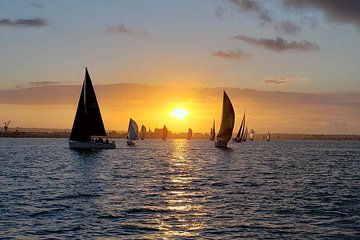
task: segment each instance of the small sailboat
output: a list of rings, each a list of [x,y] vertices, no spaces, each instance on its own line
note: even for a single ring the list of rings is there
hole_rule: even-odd
[[[247,129],[245,117],[245,113],[246,111],[245,109],[243,116],[241,124],[238,132],[236,136],[233,140],[233,142],[240,142],[244,141],[245,137],[245,129]]]
[[[129,122],[127,138],[127,144],[128,146],[132,146],[135,145],[134,140],[138,140],[138,126],[136,122],[132,119],[130,118]]]
[[[217,135],[217,139],[215,143],[215,147],[220,148],[227,148],[227,144],[231,138],[232,136],[234,126],[235,118],[235,114],[234,109],[230,100],[228,96],[224,90],[223,100],[222,117],[220,129]]]
[[[213,126],[210,131],[210,141],[214,141],[215,137],[215,120],[213,120]]]
[[[166,139],[168,135],[168,130],[166,126],[164,124],[163,131],[162,140],[166,140]]]
[[[147,128],[143,125],[142,124],[141,131],[141,135],[140,139],[143,140],[145,139],[146,129]]]
[[[85,78],[83,83],[78,105],[69,140],[69,145],[70,149],[113,149],[117,146],[114,141],[109,142],[107,138],[105,141],[101,138],[107,136],[104,126],[96,96],[88,70],[86,67],[85,72]],[[96,140],[93,139],[94,136]]]
[[[245,131],[245,132],[243,136],[242,141],[246,141],[248,137],[249,134],[247,125],[246,124]]]
[[[266,140],[269,141],[271,140],[271,134],[268,132],[266,136]]]
[[[191,140],[191,138],[193,134],[193,132],[191,128],[188,129],[187,139],[190,140]]]
[[[255,136],[255,130],[253,129],[250,130],[250,136],[249,134],[250,141],[253,141]]]

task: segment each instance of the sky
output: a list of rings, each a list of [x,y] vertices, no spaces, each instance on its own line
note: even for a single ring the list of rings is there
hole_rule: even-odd
[[[166,94],[166,98],[150,107],[162,117],[145,116],[144,111],[136,111],[132,103],[138,101],[144,102],[137,109],[149,108],[151,98],[142,99],[143,94],[128,95],[130,99],[123,99],[114,106],[109,99],[120,99],[116,92],[101,94],[97,97],[108,129],[126,129],[128,117],[138,118],[146,124],[158,127],[169,121],[175,131],[186,131],[188,125],[196,125],[199,132],[206,132],[212,118],[221,119],[221,89],[234,89],[230,98],[239,99],[246,89],[250,89],[254,95],[247,95],[246,101],[236,103],[236,114],[239,119],[246,106],[252,127],[261,131],[328,133],[360,133],[360,127],[357,123],[359,113],[360,73],[360,2],[355,0],[342,1],[292,0],[203,0],[191,1],[171,0],[133,1],[54,0],[38,1],[0,0],[0,95],[0,120],[12,120],[13,126],[71,128],[79,93],[84,76],[84,67],[88,67],[96,92],[100,85],[104,89],[112,84],[120,84],[126,90],[130,83],[155,89],[181,89],[179,98],[173,98],[174,94]],[[48,92],[50,86],[76,86],[78,90],[61,102],[41,98],[39,93],[32,95],[33,88]],[[179,105],[186,106],[190,113],[188,118],[182,121],[171,118],[166,112]],[[207,101],[209,92],[218,94],[206,105],[210,110],[205,114],[202,105],[195,104]],[[266,108],[264,102],[257,102],[259,95],[268,96],[267,101],[271,109]],[[18,100],[5,100],[9,93],[16,95]],[[302,103],[292,101],[293,96],[311,97],[307,99],[298,98]],[[48,111],[54,111],[54,115],[46,116]],[[189,93],[197,91],[196,97]]]

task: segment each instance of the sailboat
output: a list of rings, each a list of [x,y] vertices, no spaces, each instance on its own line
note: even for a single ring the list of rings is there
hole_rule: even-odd
[[[253,141],[255,136],[255,131],[256,130],[252,129],[250,131],[250,137],[249,135],[250,141]]]
[[[220,148],[227,148],[227,144],[231,138],[234,126],[235,118],[235,114],[234,109],[230,100],[228,96],[224,90],[223,100],[222,117],[222,119],[220,129],[216,137],[217,137],[217,141],[215,143],[215,147]]]
[[[163,133],[162,140],[166,140],[166,139],[168,135],[168,130],[164,124],[163,131]]]
[[[142,124],[141,131],[141,135],[140,139],[143,140],[144,140],[146,132],[146,127],[143,125]]]
[[[117,146],[114,141],[109,142],[107,138],[106,141],[103,141],[102,137],[107,137],[100,111],[95,92],[87,68],[85,68],[85,78],[83,84],[73,125],[69,140],[69,147],[72,149],[113,149]],[[99,137],[95,140],[91,137]]]
[[[213,141],[214,141],[215,137],[215,120],[213,120],[213,126],[210,131],[210,140]]]
[[[138,140],[138,126],[136,122],[132,119],[130,118],[129,122],[127,138],[127,144],[128,146],[132,146],[135,145],[134,140]]]
[[[193,134],[193,132],[191,128],[188,129],[187,139],[190,140],[191,140],[191,138]]]
[[[240,142],[244,141],[245,131],[246,126],[245,119],[245,114],[246,110],[245,109],[243,116],[241,124],[238,132],[236,136],[233,140],[233,142]]]
[[[271,135],[268,131],[266,138],[267,141],[270,141],[271,139]]]
[[[245,130],[244,137],[243,135],[242,141],[246,141],[248,137],[249,134],[247,125],[246,124]]]

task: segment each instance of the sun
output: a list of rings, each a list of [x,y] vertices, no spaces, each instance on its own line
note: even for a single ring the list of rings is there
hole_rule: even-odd
[[[189,112],[186,109],[182,108],[177,108],[173,110],[172,109],[171,114],[172,116],[177,118],[182,119],[188,116]]]

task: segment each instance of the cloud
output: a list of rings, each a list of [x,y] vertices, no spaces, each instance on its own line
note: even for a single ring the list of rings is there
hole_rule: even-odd
[[[231,38],[234,39],[240,40],[252,45],[261,47],[279,52],[281,52],[287,50],[303,51],[318,50],[319,46],[315,44],[308,41],[302,41],[300,42],[296,41],[292,41],[290,42],[284,39],[279,37],[275,39],[258,39],[246,36],[247,35],[238,35]]]
[[[45,19],[39,18],[29,18],[27,19],[18,19],[14,20],[6,19],[0,19],[0,26],[4,26],[19,27],[42,27],[47,25],[47,21]]]
[[[262,6],[259,2],[252,0],[228,0],[233,6],[237,7],[240,11],[245,12],[249,12],[257,15],[259,18],[261,22],[261,24],[271,23],[273,21],[268,10],[263,7]]]
[[[282,3],[284,6],[296,9],[303,9],[305,10],[311,8],[318,10],[324,13],[324,14],[329,20],[337,22],[347,22],[355,25],[360,28],[360,1],[356,0],[333,0],[329,1],[309,0],[282,0]]]
[[[130,29],[123,24],[117,24],[119,25],[111,26],[107,26],[105,31],[111,34],[124,35],[146,35],[146,31],[137,31]]]
[[[294,23],[287,20],[285,21],[283,21],[278,24],[275,25],[275,30],[280,33],[287,34],[295,34],[301,31],[302,30],[300,26]]]
[[[288,83],[288,79],[287,81],[285,78],[282,78],[278,79],[266,79],[264,82],[264,83],[269,84],[281,84]]]
[[[227,60],[237,60],[249,58],[253,56],[251,53],[244,52],[243,50],[239,49],[235,50],[225,51],[217,51],[212,53],[213,56],[219,58],[221,58]]]
[[[41,86],[54,85],[59,84],[62,82],[54,81],[38,81],[34,82],[29,82],[30,86]]]
[[[43,4],[39,3],[29,3],[31,4],[27,4],[31,7],[38,8],[42,8],[43,6]]]
[[[285,84],[293,82],[302,81],[306,81],[310,80],[309,78],[301,77],[282,77],[278,78],[269,78],[265,80],[264,81],[265,84]]]

